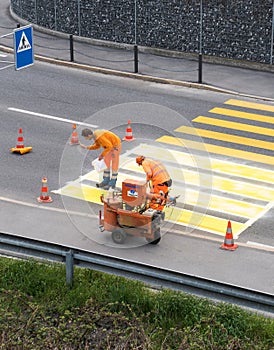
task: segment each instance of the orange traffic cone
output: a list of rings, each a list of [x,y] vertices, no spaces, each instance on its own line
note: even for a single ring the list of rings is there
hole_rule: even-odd
[[[234,251],[234,250],[238,248],[238,245],[236,244],[234,244],[233,234],[232,233],[231,223],[232,222],[228,221],[227,229],[225,237],[224,242],[220,247],[221,249]]]
[[[42,183],[41,192],[40,196],[37,198],[38,202],[43,203],[41,202],[49,203],[53,201],[52,198],[48,195],[47,178],[45,177],[42,178]]]
[[[76,124],[73,124],[73,129],[71,139],[69,143],[71,145],[78,145],[79,143],[78,134],[76,130],[76,126],[77,128]]]
[[[32,147],[25,147],[24,145],[24,141],[22,128],[20,128],[18,132],[18,135],[16,147],[10,149],[11,152],[16,152],[22,154],[26,153],[32,150]]]
[[[126,141],[130,141],[134,140],[133,134],[132,133],[131,122],[132,121],[128,120],[128,125],[126,129],[126,134],[124,138],[122,139]]]

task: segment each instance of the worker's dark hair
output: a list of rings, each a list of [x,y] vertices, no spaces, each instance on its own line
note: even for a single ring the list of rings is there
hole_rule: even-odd
[[[87,128],[82,130],[82,135],[83,137],[87,137],[91,135],[93,135],[93,131],[90,129]]]

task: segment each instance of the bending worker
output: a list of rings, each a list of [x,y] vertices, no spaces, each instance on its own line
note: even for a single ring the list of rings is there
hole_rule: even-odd
[[[146,174],[146,178],[147,182],[151,181],[152,183],[151,191],[150,192],[158,195],[158,194],[166,198],[168,194],[169,188],[172,184],[172,181],[168,172],[163,164],[159,161],[149,159],[143,156],[140,156],[136,157],[136,163],[140,166],[141,164]]]
[[[98,158],[100,160],[104,159],[105,163],[107,167],[104,171],[103,176],[103,181],[95,186],[106,189],[115,188],[118,174],[119,163],[119,159],[121,150],[121,141],[119,137],[111,131],[105,130],[95,130],[94,132],[88,128],[82,130],[82,136],[87,140],[93,140],[94,142],[91,146],[86,146],[80,143],[81,147],[88,150],[93,150],[98,149],[101,147],[104,149],[101,154]]]

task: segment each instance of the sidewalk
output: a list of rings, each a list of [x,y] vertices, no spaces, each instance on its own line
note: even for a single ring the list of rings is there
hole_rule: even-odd
[[[198,61],[193,59],[166,57],[144,52],[139,49],[138,62],[138,74],[134,73],[134,55],[133,48],[129,49],[119,49],[115,47],[100,46],[92,44],[89,39],[77,41],[74,37],[73,44],[73,62],[71,62],[71,54],[69,36],[60,35],[51,31],[38,31],[34,25],[34,47],[35,59],[70,66],[76,66],[83,69],[87,69],[107,74],[112,74],[120,76],[131,77],[144,80],[177,85],[186,86],[216,91],[231,92],[252,97],[262,98],[269,101],[274,101],[274,73],[256,70],[203,62],[202,67],[202,84],[198,84],[198,76],[199,72]],[[0,39],[0,51],[13,52],[13,37],[12,32],[20,21],[21,26],[28,24],[26,22],[22,23],[18,18],[12,18],[9,9],[9,0],[2,0],[0,4],[0,37],[9,33],[10,35]]]

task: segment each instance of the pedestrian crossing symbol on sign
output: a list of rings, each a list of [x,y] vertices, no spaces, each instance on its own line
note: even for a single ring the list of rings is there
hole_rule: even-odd
[[[15,65],[15,69],[18,70],[29,66],[33,64],[34,63],[33,42],[33,36],[32,25],[28,25],[14,30],[14,45]]]
[[[23,32],[17,49],[17,53],[23,52],[23,51],[31,49],[31,46],[24,32]]]

